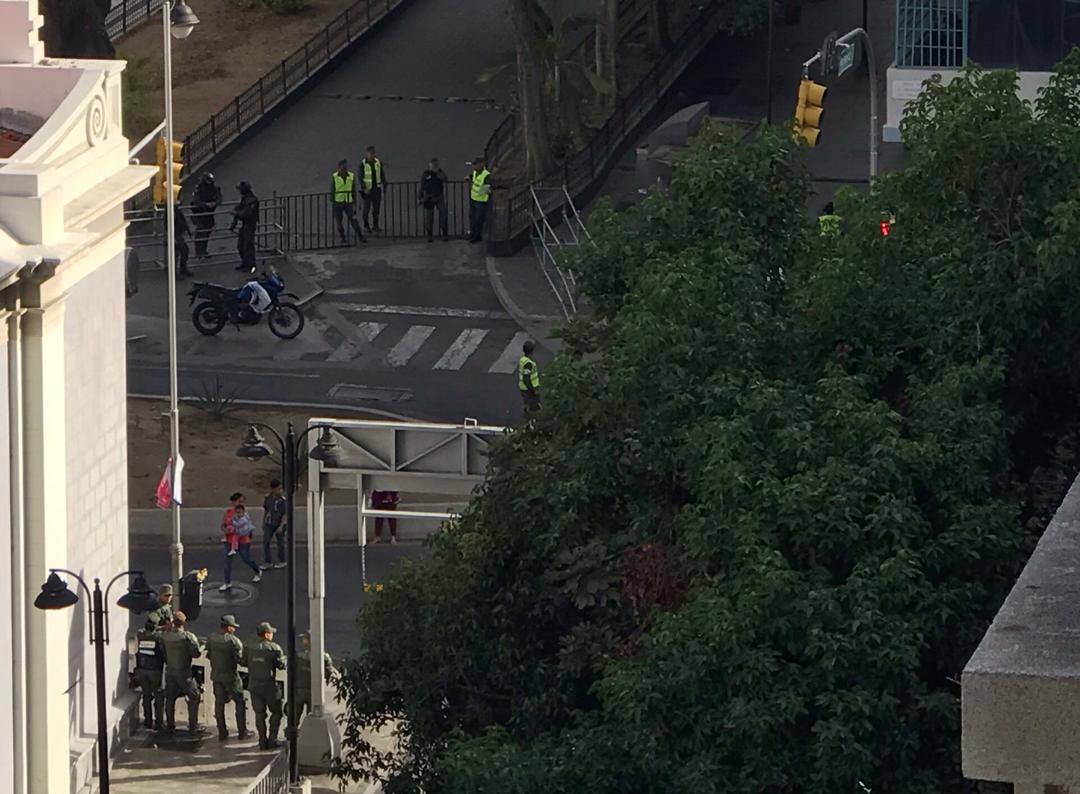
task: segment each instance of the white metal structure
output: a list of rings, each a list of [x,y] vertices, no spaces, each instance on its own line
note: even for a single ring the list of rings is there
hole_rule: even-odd
[[[361,547],[362,579],[366,584],[366,518],[378,516],[442,523],[458,511],[397,511],[373,510],[367,507],[369,494],[373,490],[460,496],[464,503],[486,477],[487,453],[491,444],[507,432],[504,427],[480,425],[470,419],[459,425],[319,418],[310,418],[309,426],[330,426],[339,449],[335,460],[330,462],[309,458],[308,485],[308,578],[312,659],[322,659],[325,652],[324,621],[325,576],[325,499],[328,489],[349,490],[357,494],[358,518],[358,541]],[[336,723],[324,710],[325,675],[322,664],[311,664],[311,711],[299,728],[298,755],[302,768],[325,768],[326,759],[340,753],[340,736]]]
[[[576,302],[577,286],[572,270],[561,268],[560,261],[566,251],[583,244],[592,244],[592,239],[565,185],[559,188],[538,188],[531,185],[530,190],[533,201],[532,219],[534,230],[532,241],[542,273],[557,299],[565,317],[569,319],[577,310]],[[553,226],[544,205],[560,208],[562,216]]]

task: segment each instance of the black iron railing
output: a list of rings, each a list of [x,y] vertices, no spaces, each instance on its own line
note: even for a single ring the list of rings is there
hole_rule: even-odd
[[[163,0],[122,0],[122,2],[110,8],[105,18],[105,29],[111,41],[145,24],[163,5]]]
[[[682,35],[618,105],[615,111],[600,129],[594,132],[587,145],[531,185],[495,190],[489,239],[526,242],[536,207],[529,188],[559,188],[565,185],[570,196],[576,198],[594,187],[610,166],[631,134],[657,105],[675,82],[720,29],[723,21],[722,7],[727,4],[722,0],[713,0],[689,25]],[[558,214],[565,207],[565,197],[557,189],[543,192],[545,215]]]
[[[255,239],[257,255],[260,260],[290,252],[332,248],[341,245],[329,192],[293,195],[276,195],[260,200],[260,220]],[[384,186],[380,216],[380,232],[373,234],[377,239],[426,239],[425,211],[419,201],[419,183],[393,182]],[[164,267],[165,218],[163,208],[128,211],[127,247],[138,251],[140,262],[149,269]],[[237,235],[229,230],[236,202],[220,204],[214,213],[214,226],[205,235],[209,262],[238,261]],[[444,184],[444,198],[447,209],[449,237],[464,238],[469,228],[469,182],[455,181]],[[194,237],[200,233],[194,207],[182,204],[178,209],[183,215],[193,236],[185,239],[189,246],[192,264],[198,264]],[[343,218],[347,244],[356,244],[355,234]],[[433,214],[433,234],[441,235],[438,209]],[[363,225],[363,204],[359,201],[355,208],[358,221]]]
[[[357,0],[294,52],[211,117],[185,139],[184,153],[186,173],[193,173],[260,120],[284,99],[292,94],[360,37],[407,0]]]

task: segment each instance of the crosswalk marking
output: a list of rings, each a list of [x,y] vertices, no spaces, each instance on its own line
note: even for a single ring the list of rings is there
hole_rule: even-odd
[[[458,370],[476,350],[489,332],[485,329],[470,328],[463,330],[434,366],[433,369],[450,370]]]
[[[401,367],[406,365],[435,330],[435,326],[419,325],[413,325],[391,350],[387,356],[387,362],[394,367]]]
[[[386,327],[386,323],[368,322],[362,322],[350,329],[350,334],[353,338],[345,340],[326,360],[332,362],[348,361],[356,358],[360,353],[364,344],[370,344]]]
[[[481,310],[444,307],[410,306],[402,305],[334,303],[336,310],[374,314],[396,314],[421,316],[505,320],[511,319],[510,315],[500,311]]]
[[[516,371],[518,359],[522,354],[522,347],[525,341],[529,338],[529,334],[525,332],[518,332],[508,344],[499,357],[489,369],[488,373],[512,373]]]

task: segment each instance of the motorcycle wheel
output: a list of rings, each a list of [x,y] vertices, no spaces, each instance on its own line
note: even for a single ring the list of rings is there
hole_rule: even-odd
[[[212,336],[218,334],[227,323],[227,317],[214,302],[206,301],[196,305],[192,315],[192,320],[195,327],[202,335]]]
[[[282,339],[292,339],[299,335],[304,326],[304,315],[298,307],[290,303],[282,303],[271,308],[268,314],[268,323],[272,333]]]

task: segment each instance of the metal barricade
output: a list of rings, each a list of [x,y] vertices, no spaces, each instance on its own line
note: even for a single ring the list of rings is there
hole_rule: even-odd
[[[287,753],[283,748],[263,770],[257,778],[245,789],[244,794],[287,794],[289,787],[289,769]]]

